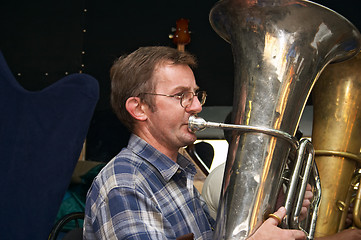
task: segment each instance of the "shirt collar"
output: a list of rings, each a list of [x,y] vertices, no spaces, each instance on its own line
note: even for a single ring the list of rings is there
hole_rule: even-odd
[[[141,158],[148,162],[156,168],[160,173],[166,181],[169,181],[177,171],[179,169],[189,173],[193,176],[196,174],[196,169],[193,163],[192,163],[185,157],[182,154],[178,153],[177,160],[177,164],[165,155],[160,152],[141,138],[134,134],[131,134],[130,139],[128,144],[128,148]]]

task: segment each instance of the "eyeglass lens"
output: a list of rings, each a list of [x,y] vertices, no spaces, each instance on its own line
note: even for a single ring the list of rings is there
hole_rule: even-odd
[[[182,100],[181,105],[186,108],[190,106],[192,104],[194,96],[197,96],[198,100],[199,101],[201,105],[203,105],[205,101],[205,96],[206,96],[204,92],[198,92],[195,94],[192,93],[192,92],[188,92],[184,94]]]

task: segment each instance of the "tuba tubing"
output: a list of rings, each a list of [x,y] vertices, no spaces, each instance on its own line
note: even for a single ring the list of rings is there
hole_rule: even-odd
[[[354,224],[357,228],[361,229],[361,177],[360,179],[356,196],[355,205],[354,204],[353,218]]]
[[[234,61],[234,85],[232,121],[235,125],[246,125],[255,128],[263,128],[286,133],[291,136],[295,135],[303,110],[312,89],[323,69],[331,62],[343,61],[350,58],[360,51],[360,33],[348,20],[333,11],[311,1],[276,0],[251,1],[247,0],[220,0],[211,10],[209,18],[212,27],[219,36],[231,44]],[[229,146],[218,211],[214,239],[246,239],[260,226],[267,216],[275,210],[276,199],[281,186],[282,173],[285,168],[288,157],[293,148],[289,141],[285,138],[262,132],[247,132],[233,131]]]
[[[321,187],[317,167],[314,162],[314,149],[312,143],[306,139],[302,139],[299,143],[294,136],[292,136],[285,132],[259,127],[243,125],[230,124],[211,122],[206,121],[202,118],[193,115],[189,117],[188,126],[189,130],[193,132],[205,130],[207,128],[215,128],[227,130],[234,130],[239,132],[240,134],[248,132],[267,134],[271,136],[283,139],[289,142],[293,149],[297,150],[297,155],[295,161],[295,166],[290,179],[285,178],[288,182],[286,198],[284,205],[286,209],[286,215],[282,222],[282,228],[291,228],[303,230],[307,233],[308,239],[312,239],[316,228],[317,214],[321,196]],[[301,212],[304,196],[310,175],[312,176],[315,184],[315,195],[312,204],[314,206],[311,214],[312,218],[306,229],[302,228],[299,221],[299,217]]]
[[[188,129],[192,131],[192,132],[201,131],[207,128],[218,128],[228,130],[236,130],[244,132],[255,132],[267,134],[272,136],[281,138],[287,141],[296,149],[298,148],[298,143],[296,138],[288,133],[277,130],[271,129],[264,127],[251,126],[243,125],[230,124],[211,122],[204,120],[206,119],[204,119],[193,115],[189,117],[188,125]]]
[[[314,150],[313,146],[310,141],[306,139],[302,139],[298,150],[297,159],[289,185],[286,196],[285,207],[287,211],[282,223],[282,228],[288,228],[301,229],[299,219],[300,214],[302,207],[304,196],[309,178],[310,177],[312,168],[317,168],[314,162]],[[318,209],[318,204],[316,203],[316,209]],[[304,173],[302,175],[302,169],[304,169]],[[320,176],[315,176],[316,180]],[[320,201],[320,199],[315,199],[315,201]],[[317,215],[317,210],[313,214]],[[320,189],[317,189],[318,192],[321,192]],[[311,228],[315,228],[315,226],[310,226]],[[298,188],[299,182],[301,182],[299,187]],[[295,210],[292,213],[292,208]]]

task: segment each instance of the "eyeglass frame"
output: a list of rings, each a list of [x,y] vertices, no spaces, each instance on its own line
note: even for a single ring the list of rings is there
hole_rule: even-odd
[[[139,96],[143,94],[153,95],[157,96],[161,96],[172,97],[180,100],[180,104],[183,108],[187,108],[192,105],[194,97],[197,96],[198,101],[199,101],[201,106],[203,106],[206,100],[207,95],[206,91],[197,91],[196,93],[192,92],[184,92],[180,94],[175,94],[171,95],[167,94],[153,93],[146,93],[148,92],[138,94],[138,96]],[[183,106],[182,102],[183,102],[185,98],[184,98],[186,94],[187,94],[189,93],[193,94],[192,99],[189,105],[185,106]],[[198,98],[200,93],[202,97],[201,101],[200,102]]]

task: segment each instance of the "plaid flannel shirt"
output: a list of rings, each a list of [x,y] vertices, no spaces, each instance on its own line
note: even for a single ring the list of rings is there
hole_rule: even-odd
[[[193,180],[196,170],[193,164],[179,153],[176,163],[135,135],[131,135],[128,146],[105,166],[95,179],[87,195],[84,225],[84,238],[89,240],[96,239],[143,239],[174,239],[188,233],[193,233],[195,239],[211,239],[213,234],[212,230],[215,222],[210,216],[205,202],[193,185]]]

